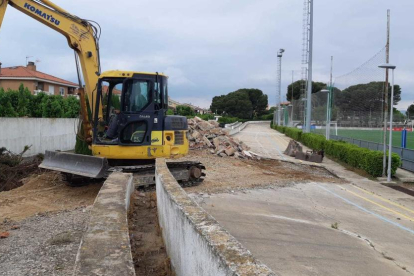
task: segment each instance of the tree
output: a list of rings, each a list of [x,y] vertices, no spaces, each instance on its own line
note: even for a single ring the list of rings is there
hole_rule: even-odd
[[[48,95],[46,93],[42,92],[34,96],[31,101],[29,106],[30,114],[31,117],[40,118],[42,117],[42,110],[41,106],[43,102],[47,100]]]
[[[253,117],[257,117],[265,114],[268,103],[268,96],[264,94],[261,90],[257,89],[240,89],[239,92],[243,92],[248,93],[249,99],[252,105],[252,107]]]
[[[42,113],[42,117],[47,118],[62,118],[64,114],[64,110],[62,104],[62,100],[63,98],[59,95],[52,95],[47,97],[46,97],[45,101],[43,101],[41,105]]]
[[[63,103],[64,113],[63,117],[66,118],[74,118],[79,116],[80,110],[80,104],[78,99],[72,96],[70,96],[68,97],[63,99]],[[117,95],[116,98],[118,98]]]
[[[406,118],[406,117],[402,112],[398,110],[394,107],[393,108],[393,121],[396,122],[404,122]]]
[[[232,92],[228,94],[214,97],[211,105],[210,109],[220,115],[227,115],[233,117],[237,117],[243,119],[250,119],[263,115],[267,113],[266,108],[268,104],[268,97],[261,90],[257,89],[239,89],[239,90]]]
[[[11,103],[11,99],[9,93],[4,91],[4,89],[2,88],[0,88],[0,117],[17,117],[18,114],[15,111]]]
[[[177,114],[183,116],[194,116],[195,114],[194,110],[191,107],[182,105],[178,105],[176,108]]]
[[[19,88],[18,89],[18,99],[17,110],[16,110],[19,116],[19,117],[30,116],[30,113],[29,106],[32,99],[32,96],[30,92],[27,87],[25,88],[23,84],[20,84]]]
[[[407,114],[407,118],[413,118],[414,116],[414,104],[411,104],[407,109],[406,116]]]
[[[370,82],[370,83],[351,86],[338,93],[335,93],[334,100],[334,105],[338,106],[341,111],[356,111],[367,112],[382,111],[383,105],[384,86],[384,82]],[[401,98],[401,89],[399,85],[394,85],[394,94],[393,105],[397,105]],[[387,101],[390,103],[390,93]],[[391,91],[391,87],[389,85],[389,91]]]
[[[290,101],[292,100],[292,85],[293,85],[293,100],[299,100],[301,97],[302,90],[304,82],[303,80],[299,80],[289,85],[288,86],[286,96],[287,100]],[[324,88],[328,86],[327,85],[326,83],[318,82],[312,82],[312,94],[320,91]]]

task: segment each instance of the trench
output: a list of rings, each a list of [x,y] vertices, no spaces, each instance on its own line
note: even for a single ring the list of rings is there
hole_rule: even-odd
[[[130,212],[128,218],[130,239],[132,255],[137,276],[151,275],[156,276],[167,276],[174,275],[171,269],[170,261],[167,254],[158,222],[155,187],[147,189],[134,191],[131,200]]]

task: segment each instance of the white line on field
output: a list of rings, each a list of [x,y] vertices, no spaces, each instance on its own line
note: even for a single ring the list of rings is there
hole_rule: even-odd
[[[260,142],[257,138],[257,133],[255,136],[255,141],[259,144],[262,149],[264,153],[266,153],[268,157],[272,157],[271,156],[268,152],[269,151],[266,151],[262,144]]]
[[[247,213],[243,213],[243,215],[260,216],[266,217],[279,219],[284,220],[294,221],[295,222],[309,224],[314,224],[310,221],[300,219],[298,219],[282,216],[277,215],[259,214]]]

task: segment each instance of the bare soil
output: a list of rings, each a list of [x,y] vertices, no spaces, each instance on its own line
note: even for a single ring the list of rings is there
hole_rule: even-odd
[[[133,260],[135,265],[136,276],[145,276],[149,275],[154,276],[167,276],[172,275],[170,267],[170,262],[166,252],[158,222],[156,202],[156,195],[154,190],[150,191],[142,192],[135,191],[131,199],[131,212],[128,219],[129,225],[129,229]]]
[[[0,230],[4,229],[7,225],[6,221],[13,221],[17,222],[28,217],[41,213],[65,210],[70,210],[78,207],[92,205],[101,187],[103,182],[94,182],[86,186],[80,187],[70,187],[66,185],[59,173],[53,172],[44,172],[40,174],[32,174],[30,177],[23,179],[24,186],[8,191],[0,192]]]
[[[320,168],[306,164],[297,164],[275,160],[264,159],[258,160],[240,159],[232,157],[220,157],[210,153],[206,150],[193,150],[183,159],[203,162],[206,168],[206,178],[200,185],[186,188],[184,189],[189,193],[217,193],[248,189],[261,188],[292,185],[296,183],[317,182],[343,183],[345,181],[334,176],[324,168]]]

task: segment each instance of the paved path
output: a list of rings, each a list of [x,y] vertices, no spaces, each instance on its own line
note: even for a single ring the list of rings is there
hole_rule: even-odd
[[[254,190],[244,193],[214,195],[204,199],[203,207],[208,211],[232,234],[260,259],[280,275],[414,275],[414,198],[384,186],[346,170],[330,160],[325,160],[324,164],[340,176],[349,180],[350,184],[318,183],[292,184],[291,186],[272,190]],[[264,156],[290,159],[282,153],[290,139],[269,128],[268,124],[258,125],[250,125],[236,137],[247,143],[253,151]]]
[[[244,130],[233,136],[239,139],[246,143],[250,147],[252,152],[256,153],[263,156],[272,158],[291,159],[291,158],[283,154],[283,152],[286,148],[289,142],[285,135],[274,130],[270,128],[268,122],[263,124],[252,124],[248,125]]]

